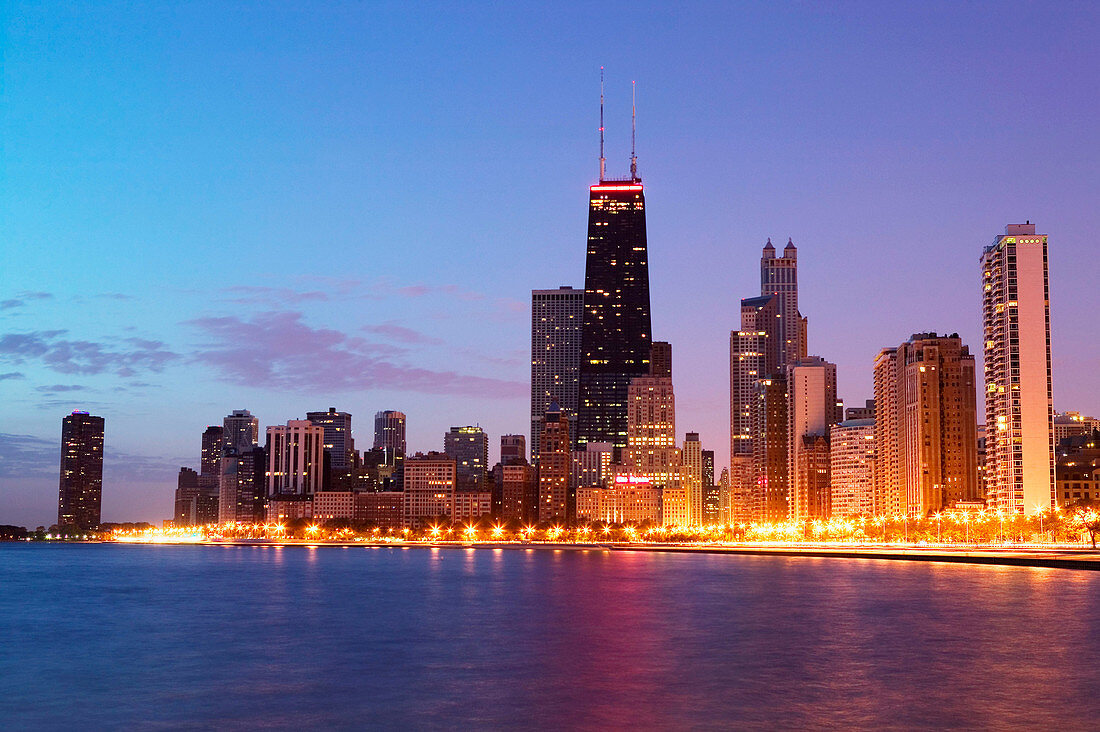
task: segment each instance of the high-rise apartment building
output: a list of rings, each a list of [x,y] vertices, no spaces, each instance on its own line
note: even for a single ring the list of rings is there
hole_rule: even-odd
[[[246,452],[259,445],[259,426],[258,419],[247,410],[234,410],[223,419],[223,445],[225,449],[232,449],[240,453]]]
[[[498,466],[501,498],[500,516],[504,521],[538,522],[538,472],[534,466],[524,463],[512,463]]]
[[[903,512],[919,518],[958,503],[979,500],[976,392],[974,359],[957,334],[939,336],[934,333],[919,333],[898,347],[881,351],[875,363],[877,467],[882,488],[879,495],[884,513]]]
[[[97,529],[101,521],[101,510],[104,434],[104,418],[92,415],[84,411],[75,411],[63,418],[61,444],[58,516],[57,524],[62,527],[75,527],[86,530]]]
[[[984,369],[987,465],[986,474],[990,506],[1017,513],[1049,508],[1054,503],[1055,473],[1050,332],[1047,234],[1037,234],[1034,223],[1007,225],[1005,232],[984,249],[982,257]]]
[[[789,513],[791,519],[827,518],[829,485],[828,474],[828,442],[829,428],[843,419],[843,408],[837,397],[836,365],[815,356],[799,359],[787,367],[787,386]]]
[[[374,420],[374,435],[373,448],[385,450],[389,454],[396,452],[402,455],[406,454],[406,415],[400,411],[384,410],[376,413]]]
[[[451,427],[444,437],[444,453],[450,456],[456,461],[457,483],[460,489],[483,488],[486,484],[488,469],[488,436],[479,426],[464,426],[462,427]]]
[[[627,394],[632,378],[649,373],[651,329],[645,204],[642,180],[635,175],[623,180],[606,179],[601,172],[600,182],[590,188],[589,212],[576,448],[582,451],[588,442],[610,442],[618,452],[627,446]]]
[[[570,484],[571,462],[571,447],[568,419],[553,401],[545,416],[539,443],[540,448],[538,478],[539,486],[538,518],[540,522],[566,523],[574,521],[576,508],[574,487]]]
[[[844,518],[859,515],[873,515],[877,513],[875,498],[875,424],[873,419],[847,419],[830,427],[830,508],[832,517]]]
[[[266,491],[268,496],[308,496],[322,489],[323,480],[324,428],[307,420],[289,420],[286,425],[276,425],[267,427],[266,470]]]
[[[436,521],[449,523],[455,517],[456,469],[455,459],[449,455],[437,452],[428,452],[406,458],[404,465],[404,505],[405,525],[414,528],[422,528],[430,522]]]
[[[704,523],[704,504],[703,452],[698,432],[687,432],[681,450],[682,471],[681,475],[682,485],[686,492],[689,514],[689,524],[694,525],[700,525]]]
[[[574,451],[572,455],[571,483],[575,488],[603,486],[611,475],[610,468],[613,456],[613,446],[609,443],[588,443],[584,451]]]
[[[219,518],[218,511],[219,495],[200,488],[199,474],[191,468],[181,467],[178,477],[175,495],[175,507],[173,519],[173,526],[177,527],[196,526],[217,523]]]
[[[978,448],[975,370],[974,358],[957,334],[940,337],[933,333],[915,334],[898,348],[898,366],[902,371],[901,393],[902,429],[906,442],[905,462],[907,511],[914,516],[923,516],[961,502],[979,500],[977,457]]]
[[[556,402],[575,428],[578,404],[582,325],[584,317],[584,290],[564,286],[554,290],[532,290],[531,352],[531,399],[530,406],[532,462],[537,458],[543,417],[552,402]]]

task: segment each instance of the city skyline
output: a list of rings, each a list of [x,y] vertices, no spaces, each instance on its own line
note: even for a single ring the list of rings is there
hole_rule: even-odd
[[[253,270],[264,237],[272,234],[279,218],[265,208],[217,212],[218,227],[169,235],[184,201],[199,202],[196,175],[164,205],[133,192],[131,203],[88,218],[88,232],[63,217],[57,232],[37,218],[47,197],[39,166],[57,156],[87,176],[106,163],[78,150],[50,150],[13,116],[8,120],[31,146],[15,156],[3,203],[15,216],[4,246],[4,271],[16,273],[0,294],[0,399],[22,418],[5,420],[4,436],[2,522],[44,524],[56,507],[57,419],[70,411],[85,408],[107,419],[103,520],[159,520],[171,515],[170,495],[180,464],[196,468],[201,427],[244,405],[268,428],[333,405],[356,416],[358,445],[369,442],[370,415],[385,408],[408,413],[411,450],[435,450],[448,425],[480,423],[494,439],[527,429],[529,291],[583,285],[583,186],[594,183],[595,70],[612,48],[572,65],[549,86],[547,101],[562,102],[547,148],[560,147],[547,176],[523,183],[539,200],[519,227],[490,205],[494,187],[442,192],[422,178],[407,185],[443,204],[449,229],[441,241],[504,253],[516,236],[528,237],[529,271],[432,266],[438,251],[424,244],[417,268],[396,259],[384,240],[413,246],[391,220],[384,231],[349,208],[305,207],[311,196],[282,197],[267,189],[269,205],[295,203],[292,231],[278,237],[280,252],[309,240],[318,253],[311,266],[232,278]],[[728,332],[738,327],[740,297],[752,292],[757,252],[767,235],[790,236],[800,245],[800,310],[811,315],[809,351],[837,363],[839,395],[850,406],[872,396],[870,361],[881,347],[922,331],[959,332],[975,352],[982,339],[977,258],[1006,223],[1034,220],[1050,238],[1055,410],[1097,414],[1096,345],[1075,337],[1093,310],[1088,283],[1089,232],[1095,229],[1093,152],[1071,133],[1048,159],[1033,157],[1055,136],[1020,117],[996,141],[1031,136],[1030,147],[996,158],[993,144],[933,174],[923,166],[951,150],[942,113],[920,107],[940,124],[910,128],[878,106],[876,118],[913,144],[940,145],[939,154],[859,158],[848,169],[843,148],[869,139],[853,125],[822,157],[797,162],[782,157],[769,168],[745,150],[735,158],[715,117],[698,114],[690,137],[674,122],[702,105],[675,107],[667,71],[633,59],[628,66],[608,58],[610,175],[626,173],[626,83],[636,75],[641,86],[639,150],[654,213],[649,219],[653,336],[677,346],[677,418],[728,466]],[[690,169],[715,150],[743,162],[747,180],[762,172],[802,172],[786,181],[764,175],[763,193],[713,174],[700,180]],[[987,184],[993,191],[943,183],[948,190],[905,205],[905,194],[961,170],[979,178],[1002,168],[1031,174]],[[923,264],[922,280],[943,294],[917,311],[899,297],[885,312],[863,313],[891,285],[899,292]],[[211,278],[173,274],[231,241],[246,242],[240,262]],[[1077,78],[1078,91],[1059,102],[1053,73],[1066,67],[1043,58],[1031,72],[1042,100],[1064,110],[1095,81]],[[880,180],[904,187],[899,192],[842,199],[827,174],[847,171],[849,184]],[[79,175],[60,198],[89,214],[101,191]],[[142,181],[109,134],[99,149],[121,166],[114,188]],[[78,286],[34,248],[73,246],[65,260],[87,275]],[[772,139],[741,117],[757,143],[806,153],[808,138]],[[308,148],[314,169],[346,143],[362,154],[368,147],[331,138]],[[83,132],[94,137],[106,120],[141,121],[141,114],[109,109]],[[289,342],[328,360],[320,366],[280,355]],[[329,192],[351,208],[349,183],[363,181],[347,174]],[[509,168],[503,156],[473,169],[487,179]],[[1002,94],[1021,70],[1010,61],[995,79]],[[1045,190],[1045,179],[1068,172],[1063,199]],[[253,182],[237,173],[225,184],[242,195]],[[1070,118],[1085,127],[1096,115],[1095,102]],[[347,277],[347,254],[366,266],[363,277]],[[22,50],[39,38],[26,28],[15,34]],[[182,163],[167,152],[164,186]],[[1048,20],[1043,31],[1073,35],[1071,28]],[[877,206],[889,213],[867,224],[864,209]],[[164,262],[144,253],[145,240],[155,240]],[[326,123],[352,135],[353,123],[327,118]],[[109,85],[123,73],[111,68],[96,80]],[[950,127],[962,144],[978,130]],[[150,421],[163,426],[154,445],[147,438]],[[857,164],[870,162],[874,175],[851,175]],[[162,287],[180,310],[157,304]],[[712,209],[733,204],[734,213],[715,218]],[[814,39],[812,22],[791,29]],[[828,14],[810,14],[817,23],[841,22]],[[814,124],[785,129],[812,137]],[[71,90],[65,75],[47,89]],[[508,148],[528,142],[509,130]],[[169,125],[154,131],[166,139],[179,130]],[[427,139],[445,140],[456,131],[438,130]],[[1060,54],[1076,53],[1070,41],[1061,40]],[[110,40],[88,47],[109,54]],[[776,89],[769,98],[798,102]],[[845,219],[853,223],[841,238],[836,232]],[[842,113],[817,99],[821,112]],[[532,223],[554,233],[530,234]],[[267,162],[286,165],[292,153]],[[1020,13],[997,24],[1021,23]],[[142,470],[162,477],[142,482]],[[249,218],[265,224],[247,232]],[[89,101],[74,97],[70,111]],[[785,206],[766,199],[787,195]]]

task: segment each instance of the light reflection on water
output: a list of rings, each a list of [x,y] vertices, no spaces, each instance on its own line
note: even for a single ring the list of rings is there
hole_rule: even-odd
[[[450,727],[677,728],[687,726],[753,728],[862,727],[1089,728],[1100,708],[1100,682],[1091,668],[1100,646],[1095,606],[1100,578],[1091,572],[888,561],[577,551],[276,547],[39,546],[3,545],[0,549],[0,718],[5,728],[68,728],[79,714],[86,727]]]

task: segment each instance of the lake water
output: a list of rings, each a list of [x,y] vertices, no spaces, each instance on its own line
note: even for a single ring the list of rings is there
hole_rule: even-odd
[[[1095,729],[1100,711],[1100,574],[1082,571],[855,560],[587,551],[0,544],[0,727],[5,729],[204,728],[552,728],[615,729],[735,728],[747,729],[964,727],[1002,729]]]

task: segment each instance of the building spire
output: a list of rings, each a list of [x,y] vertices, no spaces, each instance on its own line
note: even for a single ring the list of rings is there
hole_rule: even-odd
[[[606,161],[604,153],[604,67],[601,65],[601,82],[600,105],[600,125],[599,129],[600,135],[600,165],[599,178],[601,182],[605,180],[606,176]]]
[[[632,141],[631,164],[630,168],[632,180],[637,180],[637,158],[635,153],[636,121],[636,82],[632,80]]]

